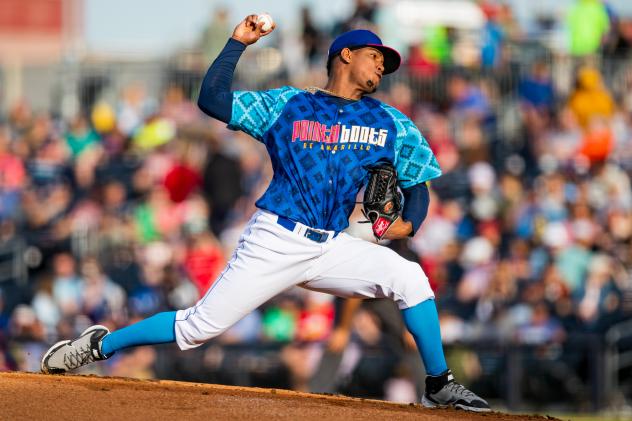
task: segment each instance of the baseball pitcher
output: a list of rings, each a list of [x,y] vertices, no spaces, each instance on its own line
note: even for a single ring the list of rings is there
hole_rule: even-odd
[[[433,291],[419,264],[408,261],[386,247],[358,239],[344,233],[358,193],[365,185],[364,208],[376,238],[395,239],[413,236],[426,216],[429,198],[426,182],[441,175],[441,171],[426,141],[412,122],[398,110],[369,96],[375,92],[384,76],[397,70],[400,64],[400,56],[395,50],[383,45],[379,37],[367,30],[354,30],[341,35],[330,45],[327,65],[328,81],[324,88],[299,89],[287,86],[267,91],[230,91],[234,70],[245,48],[273,31],[274,25],[265,32],[254,14],[238,24],[223,50],[208,70],[202,85],[198,104],[205,113],[228,124],[230,129],[243,131],[266,146],[275,173],[268,189],[256,204],[258,209],[245,228],[238,245],[225,269],[202,298],[191,308],[158,314],[112,333],[103,326],[91,326],[78,339],[61,341],[49,349],[43,357],[41,367],[43,373],[63,373],[92,362],[107,359],[119,350],[133,346],[174,342],[183,350],[195,348],[225,331],[250,312],[279,293],[294,285],[343,297],[389,298],[395,301],[401,310],[405,324],[414,337],[427,372],[425,392],[421,400],[426,407],[450,406],[471,411],[490,411],[485,401],[455,381],[445,361]]]

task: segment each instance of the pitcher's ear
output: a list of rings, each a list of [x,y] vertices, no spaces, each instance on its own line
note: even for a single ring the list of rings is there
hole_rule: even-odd
[[[345,48],[340,52],[340,56],[343,62],[348,63],[350,63],[352,59],[352,52],[349,48]]]

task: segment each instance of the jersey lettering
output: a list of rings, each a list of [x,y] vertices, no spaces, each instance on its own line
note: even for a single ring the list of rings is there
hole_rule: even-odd
[[[291,139],[293,143],[298,140],[305,142],[340,143],[366,143],[377,146],[384,147],[389,133],[388,129],[377,129],[373,127],[354,125],[349,126],[337,124],[337,125],[328,126],[317,121],[303,120],[298,120],[293,122],[293,127]]]

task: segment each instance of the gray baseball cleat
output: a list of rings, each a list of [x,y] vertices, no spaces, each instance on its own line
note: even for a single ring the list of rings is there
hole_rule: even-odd
[[[60,374],[80,367],[95,361],[109,358],[101,353],[101,341],[110,332],[106,327],[99,325],[94,325],[85,330],[77,339],[61,341],[52,346],[43,356],[41,364],[41,371],[46,374]]]
[[[427,376],[425,381],[426,389],[422,399],[422,403],[424,407],[433,408],[442,408],[451,407],[468,411],[481,412],[490,412],[491,410],[487,402],[460,384],[456,382],[450,370],[447,371],[438,376]]]

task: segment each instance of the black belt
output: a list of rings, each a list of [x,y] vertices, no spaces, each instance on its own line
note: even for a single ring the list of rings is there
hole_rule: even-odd
[[[330,233],[328,232],[313,229],[305,226],[305,231],[303,236],[315,242],[322,243],[329,239]],[[287,218],[282,216],[278,216],[277,223],[288,230],[293,232],[296,227],[297,223]],[[334,237],[338,234],[336,233],[333,237]]]

